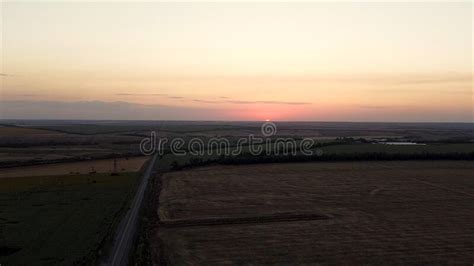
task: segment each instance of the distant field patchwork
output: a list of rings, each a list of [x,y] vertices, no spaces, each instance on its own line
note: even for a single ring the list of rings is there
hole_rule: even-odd
[[[48,136],[55,137],[65,135],[64,133],[61,133],[47,130],[30,128],[26,127],[22,127],[0,126],[0,136],[5,137],[17,137],[42,136],[40,137]]]

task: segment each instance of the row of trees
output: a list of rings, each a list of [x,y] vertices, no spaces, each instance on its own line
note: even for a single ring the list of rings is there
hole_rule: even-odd
[[[474,160],[474,152],[466,153],[409,153],[393,153],[372,152],[368,153],[355,153],[333,154],[311,155],[313,156],[299,155],[263,155],[255,156],[247,153],[236,156],[221,156],[217,158],[204,159],[199,157],[193,157],[183,164],[179,164],[176,160],[172,163],[171,168],[173,170],[215,164],[233,165],[248,164],[271,163],[296,162],[323,161],[348,161],[387,160]]]

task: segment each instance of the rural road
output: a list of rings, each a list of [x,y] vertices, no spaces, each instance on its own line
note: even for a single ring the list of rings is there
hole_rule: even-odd
[[[112,250],[106,262],[106,265],[127,265],[127,264],[133,241],[136,235],[140,208],[141,208],[147,185],[154,168],[159,154],[156,152],[150,160],[144,173],[132,203],[131,208],[127,212],[123,219],[120,223],[115,234]]]

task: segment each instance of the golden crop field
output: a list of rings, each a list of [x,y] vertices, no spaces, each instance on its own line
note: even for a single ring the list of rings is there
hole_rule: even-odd
[[[160,224],[155,235],[155,248],[160,251],[161,259],[173,265],[188,263],[200,265],[223,263],[287,264],[292,263],[352,264],[407,263],[433,264],[472,263],[474,251],[474,207],[471,202],[474,196],[473,161],[392,161],[380,162],[296,163],[236,166],[212,166],[168,173],[163,176],[159,207]]]

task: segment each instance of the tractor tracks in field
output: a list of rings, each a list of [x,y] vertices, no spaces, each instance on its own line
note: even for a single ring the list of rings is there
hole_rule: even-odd
[[[337,217],[335,215],[319,214],[277,214],[275,215],[248,217],[211,218],[197,219],[170,220],[164,221],[159,221],[159,226],[165,228],[189,227],[194,226],[212,226],[227,225],[250,224],[279,223],[280,222],[294,222],[303,221],[324,220],[333,219]]]

